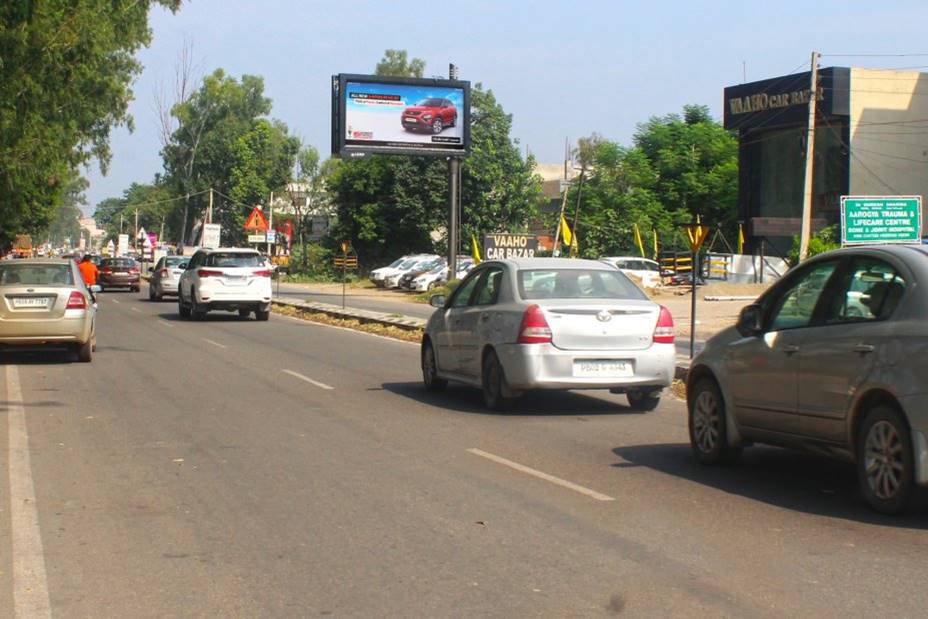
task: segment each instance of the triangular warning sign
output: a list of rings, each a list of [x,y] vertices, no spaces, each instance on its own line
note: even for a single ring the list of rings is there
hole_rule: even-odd
[[[263,232],[267,231],[269,227],[267,219],[259,207],[255,207],[250,214],[244,225],[244,229],[247,231]]]
[[[695,225],[686,226],[687,236],[691,250],[692,251],[697,253],[710,232],[709,227],[704,225],[695,224]]]

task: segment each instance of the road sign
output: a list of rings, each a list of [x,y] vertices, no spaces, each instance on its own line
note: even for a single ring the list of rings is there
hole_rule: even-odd
[[[128,234],[118,234],[118,239],[117,256],[124,256],[128,254],[129,250],[129,238]]]
[[[350,246],[350,245],[348,241],[342,241],[341,243],[341,247],[342,253],[347,254],[349,250]]]
[[[213,249],[220,247],[221,225],[213,223],[205,223],[203,226],[201,243],[201,247]]]
[[[258,234],[251,234],[246,237],[249,243],[266,243],[266,235],[262,233]]]
[[[692,252],[698,252],[707,237],[709,233],[709,227],[701,224],[692,224],[685,226],[687,234],[687,240]]]
[[[244,228],[247,231],[263,232],[267,231],[269,227],[267,219],[259,207],[254,207],[245,223]]]
[[[356,257],[334,257],[334,266],[355,269],[358,265],[358,261]]]
[[[272,244],[276,243],[276,231],[274,230],[268,230],[266,233],[266,242]]]
[[[841,196],[841,225],[842,245],[849,245],[875,243],[921,243],[921,233],[922,211],[921,196]]]

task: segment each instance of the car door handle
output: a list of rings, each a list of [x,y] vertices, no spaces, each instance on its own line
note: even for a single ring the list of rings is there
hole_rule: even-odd
[[[790,355],[799,352],[800,349],[798,345],[786,345],[781,349],[785,354]]]
[[[853,352],[864,354],[870,353],[874,351],[875,347],[871,345],[863,343],[859,343],[852,347]]]

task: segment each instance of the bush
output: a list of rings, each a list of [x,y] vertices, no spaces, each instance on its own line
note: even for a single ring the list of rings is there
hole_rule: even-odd
[[[824,228],[810,237],[808,252],[808,257],[836,249],[841,247],[838,236],[837,224],[832,226]],[[800,236],[796,234],[793,238],[792,246],[787,258],[791,265],[799,264]]]

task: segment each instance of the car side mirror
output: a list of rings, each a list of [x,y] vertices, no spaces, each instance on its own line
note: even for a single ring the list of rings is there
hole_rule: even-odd
[[[440,294],[436,295],[432,295],[429,299],[429,304],[433,307],[437,308],[441,308],[445,306],[446,299],[445,295]]]
[[[746,338],[760,334],[763,330],[763,313],[761,305],[757,304],[751,304],[743,308],[740,313],[736,326],[739,333]]]
[[[90,292],[95,294],[100,292],[102,291],[102,287],[96,284],[94,284],[89,287]]]

